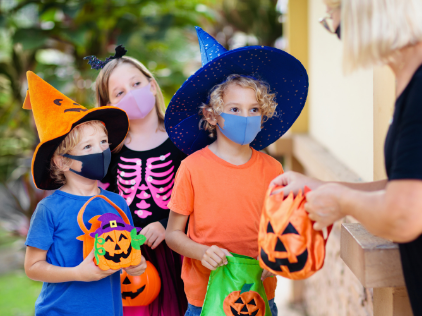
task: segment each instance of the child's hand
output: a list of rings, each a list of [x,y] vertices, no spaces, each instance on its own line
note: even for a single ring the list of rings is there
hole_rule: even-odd
[[[125,268],[124,269],[129,275],[134,276],[138,276],[142,275],[145,271],[147,267],[146,261],[144,257],[142,255],[141,263],[138,265]]]
[[[106,270],[102,270],[95,264],[93,260],[94,256],[94,248],[87,257],[75,268],[76,274],[76,281],[81,281],[86,282],[97,281],[106,277],[116,272],[118,270],[111,270],[113,269]]]
[[[276,275],[274,274],[273,273],[269,271],[264,269],[261,277],[261,281],[263,281],[267,278],[269,277],[273,277]]]
[[[162,224],[159,222],[153,222],[142,229],[140,233],[146,237],[147,238],[146,243],[151,249],[155,249],[165,238],[165,231],[166,231]]]
[[[217,267],[222,266],[227,264],[228,262],[226,257],[229,256],[233,256],[226,249],[220,248],[214,245],[210,247],[209,247],[205,250],[201,260],[202,265],[207,268],[211,270],[215,270]]]

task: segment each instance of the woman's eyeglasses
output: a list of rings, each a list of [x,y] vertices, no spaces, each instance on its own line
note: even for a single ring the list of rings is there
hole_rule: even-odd
[[[319,19],[319,22],[329,33],[334,34],[335,32],[335,30],[333,30],[333,23],[331,15],[324,17]]]
[[[319,22],[329,33],[334,34],[336,33],[336,31],[333,26],[333,17],[334,15],[338,15],[340,12],[340,7],[335,7],[337,8],[332,8],[327,14],[326,16],[320,19],[319,18]]]

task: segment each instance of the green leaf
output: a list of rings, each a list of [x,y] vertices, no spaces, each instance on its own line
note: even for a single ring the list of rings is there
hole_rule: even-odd
[[[244,284],[241,290],[240,294],[242,294],[249,291],[253,285],[254,284]]]
[[[138,235],[135,227],[130,233],[131,239],[131,244],[134,249],[139,250],[140,250],[140,246],[144,244],[146,240],[146,238],[144,235],[140,234]]]
[[[24,50],[31,50],[43,46],[48,37],[45,31],[39,29],[33,28],[27,28],[23,29],[18,29],[15,33],[13,37],[14,44],[15,43],[21,43]]]

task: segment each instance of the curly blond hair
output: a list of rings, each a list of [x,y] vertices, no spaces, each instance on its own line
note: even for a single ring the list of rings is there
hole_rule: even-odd
[[[70,131],[70,132],[60,144],[55,151],[51,159],[50,164],[50,173],[51,177],[55,182],[63,185],[66,184],[66,179],[62,168],[70,167],[72,163],[72,159],[62,156],[65,154],[67,154],[73,150],[78,144],[82,140],[83,134],[83,129],[88,126],[92,127],[96,130],[103,130],[107,136],[109,135],[105,126],[101,121],[97,120],[93,120],[78,125]],[[55,163],[54,158],[60,155],[62,160],[62,165],[60,166]]]
[[[199,113],[202,117],[199,123],[199,128],[208,131],[210,137],[215,137],[216,126],[209,123],[208,119],[213,120],[223,112],[224,103],[223,102],[223,97],[225,92],[232,84],[244,88],[254,89],[258,103],[260,107],[262,118],[262,124],[274,115],[277,105],[275,100],[276,94],[274,93],[270,93],[270,87],[266,82],[247,76],[235,74],[231,74],[223,83],[214,86],[210,91],[208,104],[203,103],[200,107],[200,111]],[[205,111],[206,115],[203,115]]]

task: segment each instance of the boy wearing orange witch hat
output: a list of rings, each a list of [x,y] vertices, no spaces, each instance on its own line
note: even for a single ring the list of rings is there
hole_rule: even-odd
[[[93,262],[94,250],[83,260],[83,243],[76,238],[81,234],[77,219],[78,211],[92,196],[101,195],[107,198],[124,211],[133,226],[129,209],[124,199],[118,195],[98,188],[97,181],[102,179],[106,173],[110,162],[110,151],[117,147],[126,137],[129,126],[128,118],[125,112],[115,107],[107,106],[89,110],[59,92],[32,72],[27,72],[29,88],[24,104],[24,109],[32,109],[40,140],[32,159],[32,171],[34,182],[37,188],[45,190],[57,190],[39,203],[32,218],[26,242],[25,271],[29,278],[44,282],[35,306],[35,314],[44,316],[69,315],[123,315],[120,285],[120,270],[102,270]],[[107,213],[120,214],[101,198],[92,201],[85,210],[82,221],[87,225],[89,218]],[[130,275],[141,275],[147,266],[143,257],[139,265],[125,268]]]

